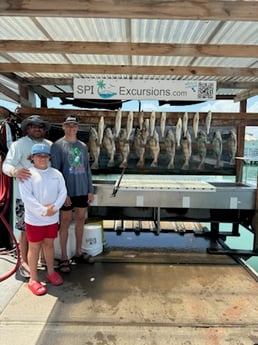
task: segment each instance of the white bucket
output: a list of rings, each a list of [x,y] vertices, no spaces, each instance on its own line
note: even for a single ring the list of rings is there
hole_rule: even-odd
[[[76,251],[76,241],[75,234],[74,223],[72,223],[70,227],[68,232],[67,249],[67,254],[69,259],[70,259],[75,255]],[[61,251],[60,242],[59,233],[58,231],[58,236],[54,241],[54,258],[57,259],[61,259]]]
[[[90,255],[95,256],[99,254],[103,251],[102,231],[102,227],[101,223],[87,223],[89,224],[85,224],[82,242],[82,248],[86,253]]]

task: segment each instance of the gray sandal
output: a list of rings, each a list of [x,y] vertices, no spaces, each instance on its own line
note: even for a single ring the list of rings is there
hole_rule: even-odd
[[[70,261],[68,260],[60,260],[58,268],[61,273],[69,273],[71,272]]]

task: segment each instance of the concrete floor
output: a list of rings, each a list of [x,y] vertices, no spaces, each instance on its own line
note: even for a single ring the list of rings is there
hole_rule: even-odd
[[[31,294],[26,284],[13,276],[0,284],[2,298],[1,303],[0,325],[1,345],[15,344],[20,345],[72,345],[167,345],[251,345],[258,344],[258,284],[244,267],[230,257],[222,255],[209,255],[205,251],[149,252],[129,249],[120,251],[116,249],[98,256],[95,265],[74,265],[70,274],[64,276],[66,282],[58,288],[47,284],[48,293],[44,296],[38,297]],[[41,269],[40,274],[44,281],[45,271]],[[2,304],[4,296],[6,302]]]

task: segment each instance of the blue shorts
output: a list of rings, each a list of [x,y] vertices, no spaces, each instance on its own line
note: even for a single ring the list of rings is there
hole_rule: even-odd
[[[86,195],[82,195],[80,196],[76,196],[70,197],[71,201],[71,206],[62,206],[61,209],[63,211],[68,211],[72,210],[76,207],[77,208],[84,208],[88,207],[88,196]]]

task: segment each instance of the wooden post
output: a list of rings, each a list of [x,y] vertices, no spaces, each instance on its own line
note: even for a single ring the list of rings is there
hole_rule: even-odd
[[[245,127],[240,125],[237,128],[237,139],[238,137],[237,144],[237,155],[238,157],[242,157],[244,156],[244,152],[245,132]],[[243,182],[243,171],[244,161],[242,160],[237,160],[236,165],[236,179],[235,177],[236,182]],[[246,113],[247,105],[247,99],[240,101],[239,108],[239,112],[242,113]]]
[[[237,154],[235,154],[239,157],[243,157],[244,155],[244,147],[245,131],[245,127],[242,125],[238,125],[237,130]],[[244,161],[241,159],[237,159],[236,162],[236,182],[243,182],[243,171]]]
[[[40,100],[40,106],[43,108],[47,108],[47,98],[43,96],[39,96]]]

